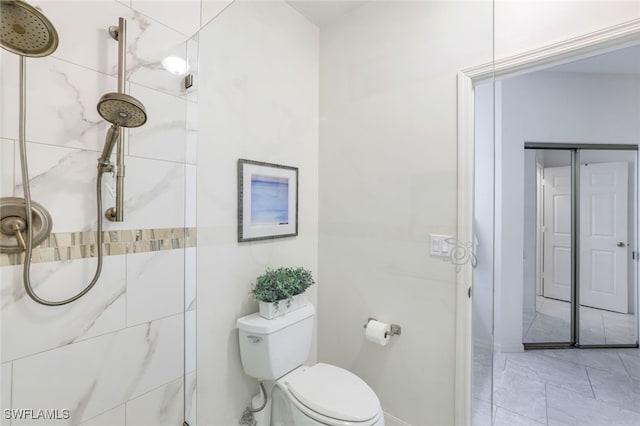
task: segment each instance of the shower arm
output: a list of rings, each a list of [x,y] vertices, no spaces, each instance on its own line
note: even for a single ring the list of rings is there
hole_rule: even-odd
[[[124,187],[125,167],[124,160],[125,156],[124,141],[124,129],[118,125],[118,136],[116,152],[116,165],[115,169],[116,177],[116,206],[106,210],[105,215],[108,220],[118,222],[124,221],[124,217],[123,213],[124,207]],[[125,94],[126,70],[126,22],[125,18],[120,17],[118,27],[113,26],[108,29],[113,39],[118,40],[118,92]]]

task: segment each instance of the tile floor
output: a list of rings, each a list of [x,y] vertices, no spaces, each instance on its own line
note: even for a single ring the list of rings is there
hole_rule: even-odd
[[[476,348],[474,354],[474,377],[473,426],[517,426],[540,425],[613,426],[640,425],[640,349],[568,349],[527,351],[523,353],[497,353],[492,355],[489,349]],[[580,338],[582,344],[627,344],[636,342],[636,316],[584,307],[580,307]],[[538,296],[536,311],[524,316],[524,342],[565,342],[570,340],[570,303]]]
[[[580,311],[580,340],[582,344],[628,344],[636,342],[636,320],[633,314],[624,314],[581,306]],[[537,296],[537,311],[524,314],[524,342],[530,343],[535,342],[566,342],[570,340],[570,303]]]
[[[493,355],[493,402],[492,397],[491,369],[492,359],[490,351],[478,349],[474,355],[474,379],[473,426],[567,425],[586,426],[640,426],[640,349],[571,349],[528,351],[521,353],[497,354]]]

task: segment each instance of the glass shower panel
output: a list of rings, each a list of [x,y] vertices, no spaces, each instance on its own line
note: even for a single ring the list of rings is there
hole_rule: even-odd
[[[579,212],[580,223],[579,278],[579,345],[616,345],[635,344],[637,340],[637,299],[636,270],[633,255],[636,246],[637,222],[637,151],[609,150],[580,150],[580,189]]]
[[[546,150],[526,149],[525,154],[524,187],[524,197],[525,213],[524,220],[523,329],[523,340],[524,344],[549,343],[567,343],[571,341],[571,257],[572,249],[571,226],[571,152],[567,150]]]
[[[185,311],[184,352],[184,421],[190,426],[197,426],[197,405],[196,382],[197,349],[196,340],[197,324],[196,320],[197,312],[196,276],[197,258],[196,240],[197,236],[196,195],[196,162],[198,143],[198,113],[199,109],[197,92],[198,62],[198,33],[187,41],[186,47],[187,63],[186,72],[192,76],[193,86],[186,89],[185,116],[185,189],[185,234],[189,239],[189,244],[185,244],[184,259],[184,307]]]

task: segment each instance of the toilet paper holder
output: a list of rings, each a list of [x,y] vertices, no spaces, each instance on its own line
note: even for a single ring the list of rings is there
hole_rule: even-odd
[[[400,335],[401,335],[401,326],[396,324],[390,324],[390,331],[384,334],[388,334],[389,336]],[[375,318],[369,317],[363,327],[364,328],[366,329],[369,322],[373,320],[377,321]]]

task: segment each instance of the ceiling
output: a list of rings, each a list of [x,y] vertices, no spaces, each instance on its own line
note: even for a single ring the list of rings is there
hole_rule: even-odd
[[[611,52],[572,62],[551,68],[545,71],[564,72],[600,73],[617,74],[640,74],[640,45],[636,45],[621,49]]]
[[[321,28],[336,19],[347,14],[353,10],[365,4],[368,1],[355,1],[317,0],[289,0],[286,2],[313,23]]]

